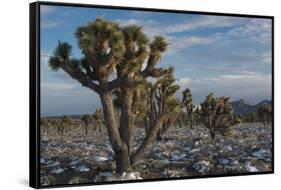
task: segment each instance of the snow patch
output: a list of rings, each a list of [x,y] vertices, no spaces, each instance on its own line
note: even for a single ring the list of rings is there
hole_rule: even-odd
[[[59,174],[65,171],[63,170],[65,169],[59,168],[52,170],[51,173]]]

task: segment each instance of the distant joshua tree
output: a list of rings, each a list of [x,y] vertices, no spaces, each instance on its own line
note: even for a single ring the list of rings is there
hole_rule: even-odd
[[[183,95],[186,100],[186,102],[184,106],[185,106],[187,114],[187,118],[189,125],[191,129],[193,128],[194,120],[194,116],[196,111],[196,107],[193,105],[192,100],[192,96],[191,91],[190,89],[186,89],[183,94]]]
[[[257,113],[255,112],[250,112],[252,113],[248,113],[245,118],[246,121],[250,123],[258,122],[257,121]]]
[[[104,119],[103,114],[101,109],[97,109],[94,114],[93,117],[94,120],[96,121],[97,125],[98,128],[100,133],[101,133],[102,126],[104,122]]]
[[[271,105],[263,105],[259,107],[257,111],[258,120],[264,124],[266,126],[270,125],[272,121],[272,109]]]
[[[83,121],[84,125],[83,124],[85,133],[86,137],[88,134],[89,127],[93,122],[93,116],[88,114],[84,115],[83,115],[81,119]]]
[[[59,133],[62,135],[69,132],[70,128],[71,130],[72,121],[71,117],[67,115],[64,115],[61,119],[61,121],[62,125],[57,127],[59,127]]]
[[[135,124],[134,119],[141,113],[143,108],[138,102],[142,93],[140,89],[146,85],[148,77],[153,78],[158,78],[170,71],[162,68],[155,68],[160,59],[162,54],[166,51],[168,44],[163,37],[157,36],[150,42],[142,30],[141,26],[133,25],[122,27],[116,23],[97,18],[96,20],[78,28],[76,32],[76,36],[78,40],[79,46],[84,56],[80,59],[76,59],[72,58],[71,47],[67,42],[59,42],[52,56],[49,61],[51,67],[54,71],[61,69],[67,73],[72,78],[79,82],[83,86],[97,93],[101,100],[105,122],[110,142],[114,150],[116,162],[116,172],[119,174],[130,170],[132,164],[141,158],[146,150],[156,139],[158,132],[166,121],[167,116],[177,107],[178,102],[172,98],[167,101],[172,107],[163,110],[154,122],[150,124],[149,130],[136,151],[132,151],[132,129]],[[121,104],[120,113],[120,124],[117,123],[116,111],[113,102],[114,97],[113,92],[119,91]]]
[[[235,115],[234,118],[233,118],[235,123],[239,124],[244,122],[245,121],[245,117],[244,119],[242,115],[241,117],[240,113],[239,115]]]
[[[199,112],[199,113],[201,117],[201,121],[205,127],[209,130],[212,140],[214,140],[215,136],[217,133],[221,133],[223,135],[227,135],[230,129],[231,125],[233,125],[233,111],[232,106],[230,102],[230,98],[222,96],[222,97],[215,98],[213,93],[209,93],[211,94],[207,95],[205,101],[201,104],[201,108]]]

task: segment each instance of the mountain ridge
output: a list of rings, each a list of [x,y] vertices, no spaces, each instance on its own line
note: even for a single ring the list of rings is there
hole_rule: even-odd
[[[252,112],[256,112],[258,108],[259,107],[263,105],[268,105],[272,103],[272,101],[267,99],[263,100],[260,102],[256,104],[251,104],[246,101],[243,99],[239,99],[239,100],[231,102],[234,112],[235,115],[244,115],[248,114]]]

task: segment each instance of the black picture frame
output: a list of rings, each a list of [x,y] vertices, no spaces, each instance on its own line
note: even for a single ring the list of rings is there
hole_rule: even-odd
[[[29,128],[29,185],[34,188],[43,188],[68,187],[94,185],[99,185],[143,182],[158,181],[177,180],[201,178],[227,177],[253,175],[268,174],[274,174],[274,16],[255,15],[226,13],[193,11],[181,10],[174,10],[150,8],[116,6],[83,4],[73,3],[64,3],[54,2],[40,1],[29,4],[29,16],[30,14],[29,22],[30,30],[29,28],[30,60],[30,79],[29,83],[30,87],[29,98],[30,105],[29,120],[30,125]],[[121,181],[101,182],[70,184],[59,185],[41,186],[40,183],[40,98],[41,94],[40,89],[40,5],[64,6],[69,7],[105,8],[107,9],[130,10],[145,11],[169,13],[181,13],[194,14],[207,15],[226,16],[237,17],[258,18],[262,18],[271,20],[272,28],[271,40],[272,60],[271,66],[272,68],[272,87],[271,85],[272,92],[272,170],[264,172],[252,172],[240,174],[203,175],[201,176],[179,177],[175,177],[159,179],[128,180]]]

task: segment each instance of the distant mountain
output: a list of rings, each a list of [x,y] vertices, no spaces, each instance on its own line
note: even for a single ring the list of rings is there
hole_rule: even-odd
[[[252,105],[244,100],[243,99],[239,99],[241,100],[235,101],[232,102],[232,106],[234,110],[234,114],[237,115],[244,115],[248,114],[252,112],[256,112],[258,108],[259,107],[263,105],[266,105],[271,104],[271,100],[264,100],[257,104],[253,105]]]
[[[271,101],[269,100],[264,100],[262,101],[255,106],[267,105],[271,104]]]

